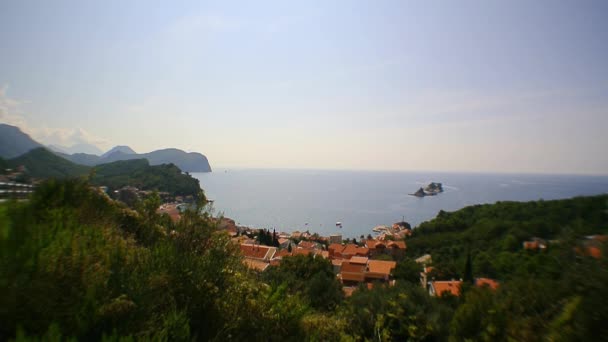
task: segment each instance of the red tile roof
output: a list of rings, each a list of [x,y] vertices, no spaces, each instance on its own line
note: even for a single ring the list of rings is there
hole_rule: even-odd
[[[384,243],[384,242],[376,240],[366,240],[365,244],[367,248],[371,249],[375,249],[379,247],[381,248],[385,248],[386,246]]]
[[[441,296],[444,292],[445,293],[451,294],[455,296],[460,296],[460,293],[462,281],[435,281],[431,283],[431,287],[432,286],[437,296]]]
[[[499,287],[499,283],[496,280],[488,278],[477,278],[475,282],[475,285],[479,287],[487,287],[493,290],[495,290]]]
[[[337,252],[341,252],[344,247],[342,244],[334,243],[333,243],[329,245],[328,250],[333,250]]]
[[[361,264],[366,265],[368,261],[368,257],[354,256],[350,258],[350,263],[355,264]]]
[[[387,243],[388,247],[395,248],[404,249],[402,250],[406,249],[406,245],[405,241],[392,241]]]
[[[385,279],[389,277],[391,272],[396,266],[396,262],[394,261],[370,260],[369,261],[367,267],[368,270],[367,277],[372,278],[383,278]]]
[[[247,267],[260,271],[264,271],[269,265],[270,264],[263,261],[246,258],[245,259],[244,257],[243,262]]]
[[[299,248],[292,250],[292,255],[308,255],[312,253],[313,253],[313,251],[308,249],[304,249]]]
[[[240,247],[241,251],[245,257],[257,259],[272,258],[277,248],[261,245],[241,244]]]
[[[309,249],[313,249],[317,246],[316,245],[314,242],[306,241],[300,241],[299,245],[298,243],[298,248]]]
[[[342,255],[346,255],[353,256],[357,254],[357,245],[351,244],[347,244],[344,248],[341,253]]]

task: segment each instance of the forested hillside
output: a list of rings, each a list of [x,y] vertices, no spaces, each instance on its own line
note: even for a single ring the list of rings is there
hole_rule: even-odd
[[[151,166],[146,159],[135,159],[102,164],[94,167],[94,174],[91,179],[91,183],[99,186],[103,185],[108,187],[110,191],[126,186],[133,186],[141,189],[167,192],[173,195],[189,195],[196,196],[200,190],[199,181],[191,176],[182,173],[180,169],[173,164],[166,164]]]

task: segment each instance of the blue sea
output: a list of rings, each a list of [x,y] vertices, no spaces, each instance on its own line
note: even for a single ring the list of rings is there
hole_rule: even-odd
[[[372,228],[378,225],[389,225],[403,219],[415,226],[422,222],[434,218],[440,210],[454,211],[469,205],[510,201],[550,200],[608,193],[608,176],[464,173],[348,171],[326,170],[302,170],[220,169],[210,173],[197,173],[191,174],[199,180],[209,199],[214,200],[214,212],[232,218],[240,225],[258,228],[275,228],[277,232],[308,231],[325,235],[340,233],[345,237],[358,237],[372,233]],[[419,198],[408,195],[432,181],[443,183],[444,192],[438,195]],[[342,228],[336,227],[336,221],[342,222]]]

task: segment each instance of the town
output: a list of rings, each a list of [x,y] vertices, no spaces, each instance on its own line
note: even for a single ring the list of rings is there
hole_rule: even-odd
[[[403,261],[407,253],[406,238],[412,234],[412,229],[409,223],[403,221],[394,223],[391,227],[382,226],[383,229],[374,229],[383,232],[374,237],[370,234],[359,239],[343,239],[342,234],[334,234],[327,237],[308,231],[287,233],[237,226],[233,220],[226,218],[221,218],[219,228],[231,236],[233,243],[238,244],[243,255],[243,263],[249,268],[257,272],[266,272],[269,268],[279,266],[285,258],[301,255],[313,258],[322,258],[331,261],[336,278],[341,284],[345,296],[349,297],[361,286],[371,289],[375,286],[394,286],[397,280],[394,279],[394,272],[399,262]],[[437,280],[430,276],[433,269],[431,254],[426,254],[414,258],[419,267],[419,285],[426,289],[431,296],[441,296],[446,295],[459,296],[463,279]],[[498,280],[487,278],[475,278],[475,286],[486,287],[496,290],[500,284]],[[163,204],[163,208],[170,207]]]

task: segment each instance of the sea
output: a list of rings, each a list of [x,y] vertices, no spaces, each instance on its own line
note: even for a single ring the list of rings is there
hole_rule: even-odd
[[[404,220],[414,226],[435,217],[440,210],[454,211],[470,205],[492,203],[500,201],[524,201],[560,199],[608,193],[608,176],[517,174],[418,172],[268,169],[218,169],[210,173],[193,173],[192,176],[198,179],[208,198],[212,200],[214,214],[232,218],[240,225],[255,228],[275,229],[279,232],[308,231],[326,236],[339,233],[345,238],[358,238],[363,235],[373,234],[372,229],[379,225],[387,225]],[[431,182],[443,183],[444,193],[420,198],[408,195]],[[341,227],[335,224],[341,222]]]

